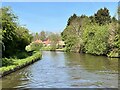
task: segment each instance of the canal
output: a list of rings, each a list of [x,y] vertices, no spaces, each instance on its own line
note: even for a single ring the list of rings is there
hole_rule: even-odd
[[[102,56],[95,56],[87,54],[71,53],[62,52],[58,52],[42,51],[43,55],[42,60],[40,60],[31,65],[28,66],[22,69],[8,75],[2,78],[2,88],[118,88],[118,58],[112,58],[112,59]]]

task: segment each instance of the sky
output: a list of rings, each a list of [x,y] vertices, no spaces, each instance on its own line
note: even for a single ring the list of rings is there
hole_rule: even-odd
[[[79,16],[83,14],[90,16],[90,15],[94,15],[100,8],[104,8],[105,7],[109,9],[111,17],[112,15],[113,17],[116,13],[118,4],[117,2],[4,2],[3,1],[2,6],[10,6],[15,14],[16,15],[18,16],[20,25],[24,25],[32,32],[38,32],[38,33],[42,31],[42,30],[51,32],[55,32],[59,33],[63,31],[67,24],[67,21],[69,17],[75,13],[76,14]]]

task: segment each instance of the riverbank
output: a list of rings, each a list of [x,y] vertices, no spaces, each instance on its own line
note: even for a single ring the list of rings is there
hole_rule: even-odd
[[[14,63],[12,65],[8,66],[4,67],[6,66],[0,68],[0,77],[6,76],[7,75],[20,69],[25,67],[26,66],[27,66],[35,62],[36,61],[41,59],[42,57],[42,56],[41,52],[35,52],[33,55],[28,57],[24,59],[18,59],[14,60]]]
[[[41,50],[44,51],[57,51],[66,52],[66,49],[64,48],[56,49],[54,50],[49,46],[45,47],[42,47]]]
[[[94,54],[83,52],[81,53],[89,54],[95,56],[105,56],[109,58],[120,58],[120,57],[119,53],[113,53],[113,52],[109,54],[105,55],[100,55]],[[41,51],[57,51],[66,52],[66,48],[58,49],[52,50],[50,46],[46,47],[42,47]],[[75,51],[68,51],[70,52],[79,53],[81,52]]]

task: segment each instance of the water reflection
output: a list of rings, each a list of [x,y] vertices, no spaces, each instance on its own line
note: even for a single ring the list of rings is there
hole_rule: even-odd
[[[7,76],[3,78],[2,83],[3,88],[65,88],[78,87],[82,88],[83,87],[87,88],[106,87],[118,87],[118,73],[117,75],[118,69],[118,59],[116,58],[110,59],[106,57],[98,56],[93,56],[88,54],[70,53],[58,52],[54,52],[44,51],[42,60],[38,61],[31,65],[22,69]]]
[[[112,59],[106,58],[108,57],[98,56],[94,56],[87,54],[70,53],[66,53],[65,56],[65,63],[68,68],[69,66],[69,69],[67,71],[69,78],[70,79],[67,79],[72,81],[70,82],[72,87],[87,87],[91,88],[102,87],[118,87],[118,59],[116,58]]]
[[[73,66],[77,66],[75,65],[79,66],[83,66],[84,68],[85,69],[91,71],[114,71],[118,72],[118,58],[109,58],[102,56],[95,56],[87,54],[83,54],[73,53],[66,53],[65,55],[65,59],[68,59],[66,61],[66,65],[71,66],[69,67]]]
[[[14,87],[14,89],[17,85],[17,88],[20,84],[21,87],[25,85],[26,85],[27,81],[28,83],[30,79],[29,77],[31,77],[28,75],[31,75],[31,71],[30,70],[26,70],[25,68],[20,70],[19,70],[14,73],[12,73],[8,75],[3,78],[2,79],[2,88],[9,88]],[[26,66],[26,68],[27,68],[27,67]]]

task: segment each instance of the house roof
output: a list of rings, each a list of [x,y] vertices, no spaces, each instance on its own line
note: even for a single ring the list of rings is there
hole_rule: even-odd
[[[34,41],[34,43],[42,43],[42,41],[41,40],[38,40]]]

